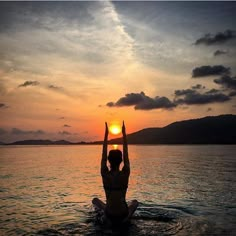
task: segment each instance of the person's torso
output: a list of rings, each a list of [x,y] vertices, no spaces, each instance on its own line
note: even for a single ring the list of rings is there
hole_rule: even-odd
[[[121,214],[127,211],[126,194],[127,189],[128,185],[129,175],[124,171],[110,171],[106,173],[108,174],[103,175],[103,184],[106,195],[106,202],[107,210],[113,214]]]

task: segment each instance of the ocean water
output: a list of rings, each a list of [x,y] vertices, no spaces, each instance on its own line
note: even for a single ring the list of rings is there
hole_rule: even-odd
[[[101,225],[97,220],[97,215],[91,203],[91,198],[98,197],[105,200],[100,174],[101,146],[0,146],[0,235],[138,235],[236,235],[236,146],[207,145],[203,146],[167,145],[154,146],[130,145],[129,152],[131,167],[131,173],[127,195],[127,201],[137,199],[140,204],[129,226],[125,228],[113,229]]]

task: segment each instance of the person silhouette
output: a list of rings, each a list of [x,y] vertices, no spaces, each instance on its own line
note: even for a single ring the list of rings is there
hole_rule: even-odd
[[[122,153],[119,149],[114,150],[110,150],[108,157],[107,155],[108,135],[109,133],[107,123],[105,123],[105,134],[104,138],[102,155],[101,166],[101,174],[106,197],[106,204],[98,198],[93,198],[92,202],[98,209],[103,210],[105,214],[105,218],[114,225],[119,225],[128,222],[137,208],[139,204],[137,200],[133,200],[127,204],[126,199],[126,194],[128,186],[130,171],[130,164],[128,154],[128,148],[126,135],[126,131],[124,121],[122,126],[123,142],[123,159],[124,165],[121,171],[119,168],[122,161]],[[107,158],[110,164],[110,170],[108,169],[107,164]]]

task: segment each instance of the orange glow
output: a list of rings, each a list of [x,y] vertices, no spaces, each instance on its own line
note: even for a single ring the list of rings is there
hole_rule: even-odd
[[[114,135],[117,135],[121,133],[121,127],[119,125],[115,124],[114,124],[110,126],[109,129],[110,133]]]
[[[113,144],[112,147],[113,145],[113,149],[116,149],[114,150],[118,149],[118,144]]]

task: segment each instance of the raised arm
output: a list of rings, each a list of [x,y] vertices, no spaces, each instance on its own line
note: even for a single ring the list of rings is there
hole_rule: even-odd
[[[124,121],[123,122],[122,128],[123,140],[123,157],[124,165],[123,169],[128,171],[129,173],[130,171],[130,166],[128,154],[128,146],[127,142],[126,131]]]
[[[102,175],[106,172],[108,171],[107,162],[107,153],[108,137],[108,132],[109,134],[108,129],[107,122],[105,122],[105,132],[103,146],[102,154],[101,165],[101,175]]]

